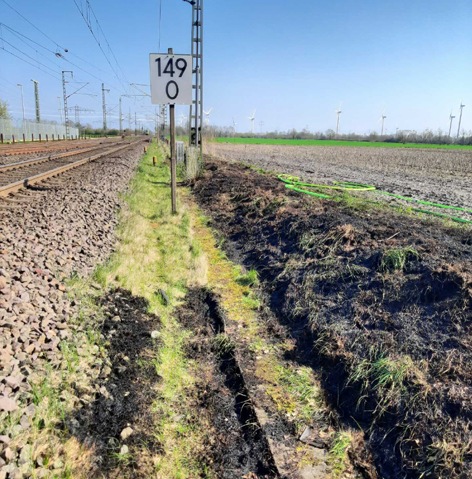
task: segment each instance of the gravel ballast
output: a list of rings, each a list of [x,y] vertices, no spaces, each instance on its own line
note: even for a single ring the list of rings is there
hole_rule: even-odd
[[[73,275],[86,276],[113,251],[118,214],[121,204],[120,193],[125,191],[142,153],[142,142],[119,154],[84,166],[48,183],[39,191],[24,191],[0,206],[0,416],[0,477],[30,477],[31,461],[26,460],[29,453],[27,444],[12,446],[16,435],[31,427],[31,418],[35,411],[31,390],[30,378],[47,363],[54,368],[60,368],[62,359],[59,347],[62,340],[68,338],[81,328],[68,323],[77,312],[77,307],[67,296],[65,280]],[[11,426],[11,414],[20,419],[18,424]]]

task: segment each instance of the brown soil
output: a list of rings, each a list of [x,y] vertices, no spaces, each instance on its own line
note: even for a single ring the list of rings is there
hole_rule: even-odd
[[[335,202],[316,200],[289,192],[274,178],[237,165],[213,161],[208,163],[204,177],[195,184],[195,197],[213,221],[213,226],[227,239],[226,248],[229,255],[259,272],[271,309],[281,323],[291,330],[297,347],[291,359],[322,371],[325,389],[339,420],[363,431],[373,453],[379,476],[385,478],[466,478],[472,476],[471,434],[472,430],[472,354],[471,350],[472,242],[469,229],[446,229],[434,221],[426,222],[382,210],[368,209],[360,211]],[[403,269],[395,269],[388,261],[388,250],[411,247]]]
[[[220,158],[254,165],[268,171],[293,174],[300,177],[305,181],[327,184],[331,181],[349,181],[372,184],[381,190],[400,195],[461,207],[472,208],[472,151],[359,147],[323,147],[252,145],[236,145],[212,143],[206,148]],[[368,192],[367,197],[376,196]],[[469,214],[465,218],[472,219]],[[389,198],[379,197],[384,200]],[[448,211],[438,210],[443,213]]]

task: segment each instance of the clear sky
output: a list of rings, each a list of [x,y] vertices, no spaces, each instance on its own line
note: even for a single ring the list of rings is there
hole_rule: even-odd
[[[323,131],[336,126],[336,109],[341,108],[340,133],[380,131],[382,113],[386,115],[385,128],[391,133],[398,129],[449,131],[449,113],[454,114],[453,133],[457,128],[460,102],[464,102],[462,129],[472,131],[472,0],[324,0],[204,0],[204,47],[205,109],[213,108],[210,119],[213,125],[230,126],[235,122],[239,132],[251,131],[249,116],[256,110],[256,131],[303,129]],[[91,26],[106,57],[79,12],[80,7],[87,18],[86,0],[0,0],[0,98],[7,101],[14,118],[22,117],[20,83],[23,87],[26,117],[34,118],[33,78],[39,81],[42,118],[59,120],[59,100],[62,96],[61,70],[73,70],[75,83],[67,83],[68,94],[88,83],[79,93],[70,97],[68,106],[91,110],[80,112],[81,121],[102,126],[101,83],[105,82],[109,127],[118,127],[118,100],[120,95],[149,93],[149,76],[148,55],[173,47],[176,53],[190,53],[191,6],[182,0],[142,0],[138,2],[89,0],[97,19],[89,12]],[[124,126],[128,127],[128,114],[151,127],[155,109],[148,97],[123,97]],[[178,120],[186,110],[179,106],[177,113]],[[10,8],[9,4],[31,23]]]

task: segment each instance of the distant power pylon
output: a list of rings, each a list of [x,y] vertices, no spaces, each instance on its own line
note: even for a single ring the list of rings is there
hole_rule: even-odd
[[[92,113],[95,111],[88,109],[79,107],[78,105],[73,106],[75,107],[70,107],[69,110],[74,112],[75,123],[80,124],[80,113]]]

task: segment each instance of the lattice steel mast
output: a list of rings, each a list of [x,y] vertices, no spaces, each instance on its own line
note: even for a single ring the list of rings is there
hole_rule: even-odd
[[[103,124],[103,130],[106,135],[107,127],[107,118],[106,101],[106,97],[105,93],[110,91],[109,89],[105,89],[105,86],[103,82],[102,85],[102,104]]]
[[[63,90],[64,112],[64,117],[65,123],[66,139],[69,139],[70,134],[68,109],[67,100],[68,98],[66,90],[66,83],[65,75],[66,73],[70,73],[71,77],[73,77],[73,72],[71,71],[62,71],[62,82]]]
[[[200,157],[202,153],[202,142],[201,133],[203,121],[203,0],[184,0],[192,5],[192,30],[191,43],[193,82],[192,92],[193,98],[190,108],[189,135],[189,142],[191,146],[200,148]]]

